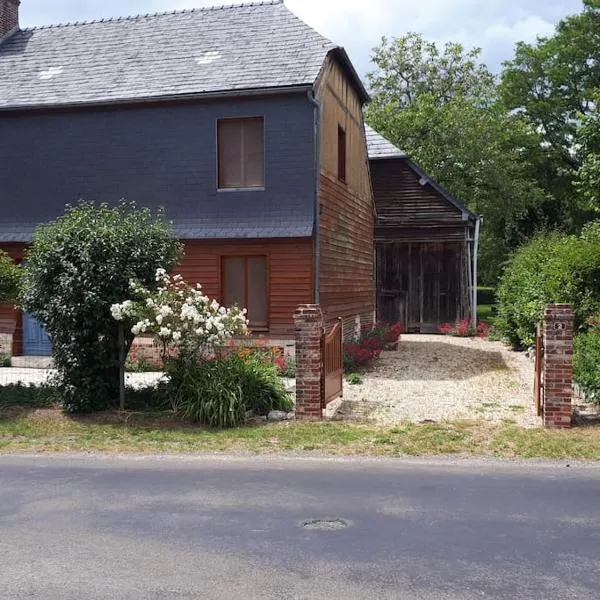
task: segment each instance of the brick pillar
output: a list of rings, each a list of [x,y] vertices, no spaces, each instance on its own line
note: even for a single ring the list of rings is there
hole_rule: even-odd
[[[544,389],[544,402],[543,421],[545,427],[560,428],[567,428],[571,427],[572,411],[572,367],[574,318],[570,306],[566,304],[553,304],[545,308],[543,326],[544,350],[544,367],[543,371]]]
[[[320,305],[300,305],[295,312],[294,317],[295,324],[296,356],[296,420],[321,420],[323,414],[321,400],[322,396],[321,381],[322,372],[321,341],[324,328],[323,316]]]

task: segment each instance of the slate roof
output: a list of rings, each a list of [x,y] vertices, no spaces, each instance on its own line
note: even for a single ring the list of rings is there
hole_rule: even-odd
[[[194,95],[314,85],[329,52],[336,51],[345,67],[352,73],[361,92],[367,98],[366,92],[343,50],[315,31],[289,11],[282,0],[270,2],[207,8],[20,30],[0,44],[0,109],[24,108],[155,99]]]
[[[395,146],[380,134],[369,126],[365,124],[365,128],[368,152],[369,159],[401,158],[405,158],[407,155]]]

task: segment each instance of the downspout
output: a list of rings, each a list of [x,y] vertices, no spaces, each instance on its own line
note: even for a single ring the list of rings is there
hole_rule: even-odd
[[[480,234],[480,227],[483,220],[483,216],[479,215],[476,217],[475,228],[473,258],[473,263],[472,302],[473,307],[472,318],[473,326],[477,327],[477,313],[478,291],[477,287],[478,285],[478,254]]]
[[[314,90],[309,90],[308,95],[308,99],[314,108],[314,141],[315,145],[314,160],[314,170],[315,174],[314,189],[314,196],[315,200],[314,211],[314,221],[313,225],[314,229],[313,237],[314,241],[314,300],[315,304],[320,304],[320,265],[321,259],[320,236],[320,188],[321,144],[321,129],[322,105],[316,98]]]

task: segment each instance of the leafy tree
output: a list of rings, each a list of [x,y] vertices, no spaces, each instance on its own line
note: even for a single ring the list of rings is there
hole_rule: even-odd
[[[20,269],[11,258],[8,254],[0,250],[0,303],[15,300],[18,296],[22,273]]]
[[[584,8],[581,13],[568,17],[559,23],[554,36],[539,38],[535,44],[518,43],[514,60],[506,62],[502,76],[501,97],[506,107],[519,113],[542,136],[542,146],[529,153],[529,161],[533,167],[531,173],[542,187],[556,199],[556,225],[564,229],[577,229],[589,216],[574,192],[572,183],[586,156],[578,143],[578,132],[583,118],[595,111],[597,90],[600,85],[600,0],[583,0]]]
[[[600,101],[600,89],[594,94],[594,107],[585,115],[581,115],[581,126],[577,133],[578,150],[581,156],[581,163],[575,176],[575,186],[579,191],[583,203],[589,210],[600,211],[600,113],[597,106]]]
[[[479,61],[480,52],[477,48],[467,51],[461,45],[449,43],[442,50],[415,33],[390,41],[385,39],[374,51],[373,60],[378,70],[368,75],[373,98],[367,114],[368,122],[411,156],[433,177],[473,211],[484,215],[486,223],[482,239],[482,278],[491,281],[497,277],[508,252],[527,240],[537,230],[546,226],[545,207],[548,198],[530,177],[527,157],[540,143],[540,138],[531,126],[517,115],[509,113],[499,104],[495,78]]]
[[[63,394],[65,410],[80,412],[106,409],[118,396],[119,374],[118,324],[112,317],[111,306],[129,295],[129,281],[134,279],[151,289],[158,285],[155,274],[159,267],[170,269],[176,265],[181,253],[181,247],[161,213],[155,217],[147,209],[137,209],[134,204],[124,202],[115,207],[85,203],[67,209],[65,215],[37,230],[27,257],[24,291],[21,300],[24,309],[35,316],[47,330],[52,341],[54,362],[58,372],[58,383]],[[125,331],[125,341],[128,350],[133,340],[133,333]]]

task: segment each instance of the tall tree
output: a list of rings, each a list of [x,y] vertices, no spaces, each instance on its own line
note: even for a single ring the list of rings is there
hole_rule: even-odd
[[[533,167],[532,174],[543,188],[553,195],[561,209],[557,213],[561,218],[559,225],[576,230],[587,217],[585,206],[581,206],[572,184],[577,172],[581,168],[585,155],[578,142],[579,130],[583,119],[595,109],[595,94],[600,85],[600,0],[583,0],[584,7],[581,13],[568,17],[559,23],[553,36],[540,38],[533,44],[518,43],[513,61],[505,63],[500,89],[502,100],[506,107],[517,112],[539,132],[542,138],[542,147],[534,150],[528,157]]]
[[[484,279],[494,280],[498,275],[507,254],[546,224],[545,208],[548,198],[530,177],[527,157],[540,147],[540,139],[534,128],[518,115],[508,112],[499,104],[495,77],[480,62],[479,49],[466,50],[459,44],[448,43],[441,49],[434,43],[426,42],[420,35],[412,33],[391,41],[385,40],[374,50],[373,61],[377,69],[368,76],[373,99],[367,113],[367,120],[376,129],[404,150],[455,196],[476,212],[483,214],[486,222],[482,240],[482,265]]]

